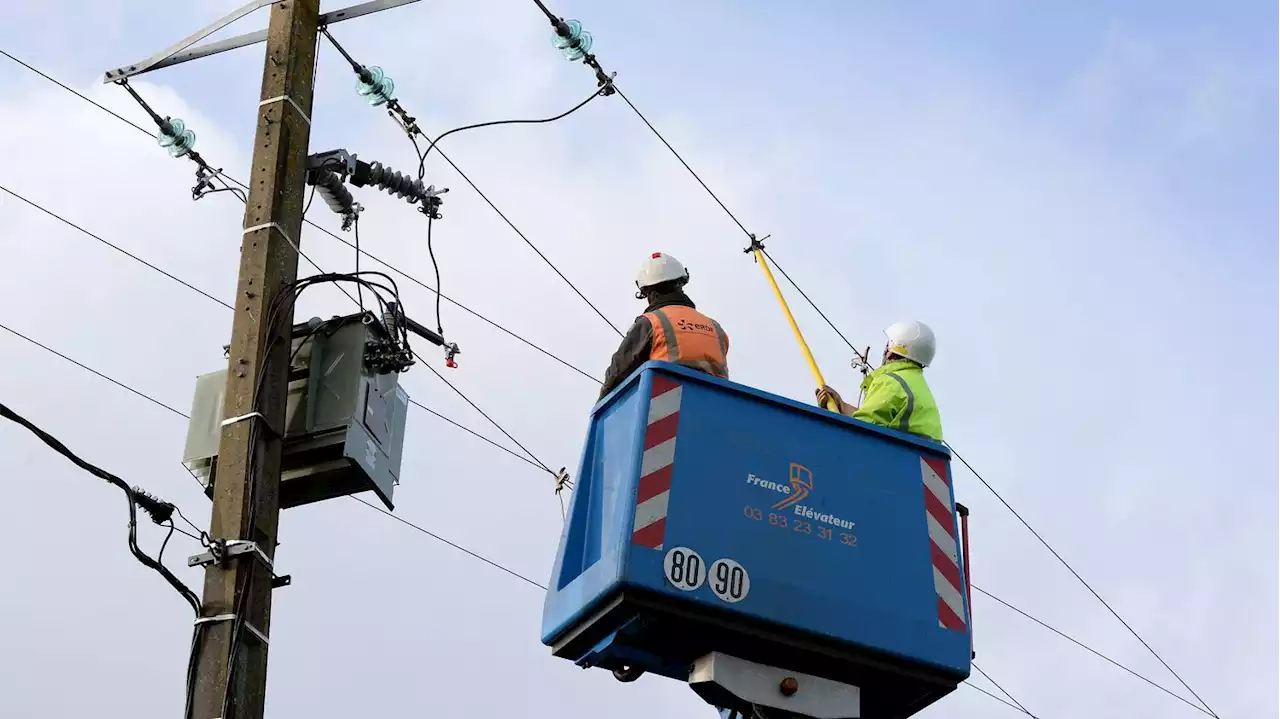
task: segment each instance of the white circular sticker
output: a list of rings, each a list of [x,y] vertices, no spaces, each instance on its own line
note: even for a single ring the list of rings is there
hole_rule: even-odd
[[[693,591],[702,586],[706,578],[706,566],[701,556],[691,549],[684,547],[674,547],[667,552],[664,559],[664,571],[667,581],[676,588],[682,591]]]
[[[730,603],[736,603],[741,601],[748,595],[750,587],[750,581],[748,573],[742,565],[731,559],[719,559],[711,565],[709,581],[713,593],[721,600]]]

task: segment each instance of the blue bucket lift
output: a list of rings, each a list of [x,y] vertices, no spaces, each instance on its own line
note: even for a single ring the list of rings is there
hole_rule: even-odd
[[[669,363],[648,362],[595,407],[543,612],[542,639],[558,655],[582,666],[608,669],[625,682],[647,672],[684,681],[713,706],[745,716],[892,719],[911,716],[954,690],[970,674],[971,633],[947,449],[938,443],[868,424]]]

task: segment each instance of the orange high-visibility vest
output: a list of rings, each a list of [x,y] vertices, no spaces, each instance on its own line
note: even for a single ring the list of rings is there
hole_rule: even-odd
[[[667,361],[691,367],[724,378],[728,378],[727,355],[729,344],[727,335],[716,321],[691,308],[683,306],[667,306],[644,314],[652,325],[653,335],[650,359]]]

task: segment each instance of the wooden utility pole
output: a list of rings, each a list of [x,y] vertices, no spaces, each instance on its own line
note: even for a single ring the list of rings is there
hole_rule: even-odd
[[[303,212],[319,8],[319,0],[284,0],[271,6],[261,95],[246,209],[225,400],[225,416],[216,468],[210,537],[228,542],[220,560],[206,567],[193,700],[193,719],[261,719],[264,713],[268,643],[273,579],[272,564],[277,539],[281,462],[293,309],[291,301],[272,319],[270,310],[285,287],[296,279]]]

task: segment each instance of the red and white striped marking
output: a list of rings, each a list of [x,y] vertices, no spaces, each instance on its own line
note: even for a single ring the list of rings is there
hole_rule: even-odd
[[[654,374],[636,503],[633,544],[659,550],[663,549],[676,443],[677,427],[683,387],[672,379],[659,374]]]
[[[951,630],[962,631],[966,629],[964,606],[964,584],[959,565],[959,554],[954,517],[951,508],[951,489],[948,476],[948,466],[945,461],[921,457],[921,466],[935,589],[937,594],[937,605],[939,626]]]

